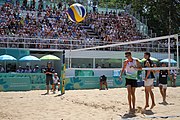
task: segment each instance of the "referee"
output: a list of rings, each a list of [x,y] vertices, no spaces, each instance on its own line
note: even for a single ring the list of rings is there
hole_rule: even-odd
[[[54,91],[53,79],[52,76],[53,78],[54,68],[52,67],[52,63],[50,62],[47,63],[47,68],[45,69],[46,79],[46,85],[47,93],[44,94],[49,94],[49,84],[51,84],[53,89],[53,93]]]

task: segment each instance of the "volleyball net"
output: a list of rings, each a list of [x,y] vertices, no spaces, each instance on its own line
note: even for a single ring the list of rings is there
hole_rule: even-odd
[[[71,50],[69,53],[68,59],[67,64],[71,64],[69,68],[72,69],[80,69],[84,70],[91,69],[95,69],[99,68],[104,69],[121,69],[123,65],[122,64],[125,59],[124,53],[127,51],[131,51],[133,57],[139,60],[142,65],[145,60],[143,59],[144,55],[144,52],[150,52],[151,54],[151,58],[153,62],[158,67],[150,68],[143,68],[143,70],[149,69],[153,69],[157,70],[166,69],[170,70],[173,69],[179,69],[179,52],[178,43],[179,45],[178,38],[178,34],[174,34],[176,35],[172,35],[159,37],[154,38],[131,41],[126,40],[125,42],[118,42],[114,44],[110,44],[101,46],[97,46],[93,47],[78,49]],[[83,61],[82,57],[83,58],[87,58],[93,57],[92,58],[91,62],[89,59],[89,63],[92,63],[91,66],[87,67],[88,65],[87,59]],[[166,67],[161,67],[161,63],[166,63]],[[82,56],[80,57],[82,58],[77,59],[76,55]],[[83,64],[79,66],[75,64]],[[73,63],[75,66],[72,65]]]

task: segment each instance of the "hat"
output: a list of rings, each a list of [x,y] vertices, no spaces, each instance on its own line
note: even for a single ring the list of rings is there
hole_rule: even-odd
[[[50,60],[48,63],[49,64],[51,64]]]
[[[104,77],[105,77],[105,75],[101,75]]]

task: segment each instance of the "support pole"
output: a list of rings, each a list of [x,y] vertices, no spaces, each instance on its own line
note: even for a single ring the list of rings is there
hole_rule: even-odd
[[[168,37],[168,66],[170,69],[170,61],[171,57],[170,50],[170,37]]]
[[[179,70],[179,49],[178,44],[179,46],[178,38],[178,34],[175,35],[175,36],[177,48],[176,47],[177,51],[176,50],[177,54],[176,53],[177,57],[177,67]]]
[[[63,50],[62,59],[62,63],[61,76],[61,95],[64,94],[65,94],[65,68],[66,70],[65,61],[65,50]]]

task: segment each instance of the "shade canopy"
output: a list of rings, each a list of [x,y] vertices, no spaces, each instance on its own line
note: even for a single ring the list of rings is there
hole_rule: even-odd
[[[154,62],[158,62],[158,59],[151,57],[150,56],[150,60],[152,60]],[[144,58],[140,60],[142,61],[140,62],[145,62],[147,60]]]
[[[169,59],[164,59],[159,62],[169,63]],[[170,63],[175,63],[173,64],[177,63],[174,59],[170,59]]]
[[[5,61],[14,60],[18,60],[16,58],[10,55],[1,55],[0,58],[1,61]]]
[[[25,56],[19,59],[21,61],[40,61],[40,59],[35,56],[29,55],[27,56]]]
[[[114,63],[120,63],[122,61],[119,59],[109,59],[105,62]]]
[[[40,60],[60,60],[60,58],[54,55],[46,55],[42,57],[41,56]]]

